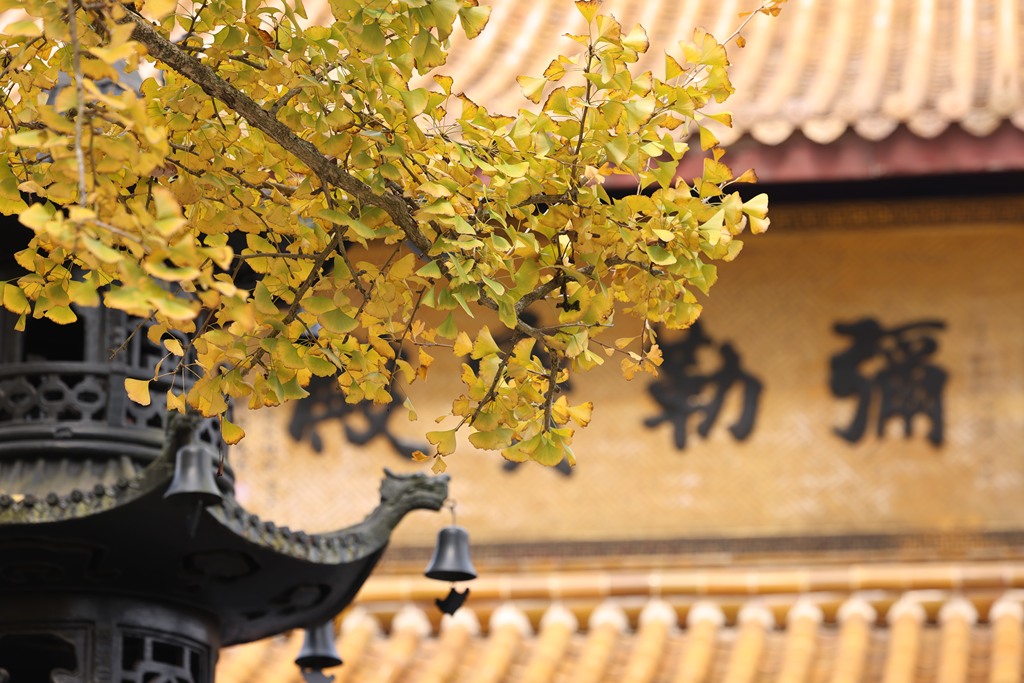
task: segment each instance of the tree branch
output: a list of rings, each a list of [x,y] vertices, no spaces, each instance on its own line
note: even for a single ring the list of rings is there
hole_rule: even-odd
[[[325,183],[338,187],[362,204],[378,207],[386,212],[395,224],[405,232],[408,238],[425,252],[431,244],[409,211],[402,197],[377,194],[365,183],[349,173],[326,156],[310,142],[301,138],[251,98],[224,80],[212,69],[165,38],[143,17],[126,5],[126,18],[122,21],[135,23],[131,38],[145,46],[151,57],[196,83],[202,90],[240,115],[251,125],[264,133],[302,162]]]
[[[312,143],[300,137],[275,116],[247,95],[220,77],[214,70],[161,35],[148,21],[129,6],[125,6],[126,18],[122,21],[135,23],[132,38],[146,47],[150,56],[197,84],[208,95],[220,101],[301,161],[325,184],[337,187],[361,204],[380,208],[386,212],[396,226],[403,230],[409,242],[424,255],[429,254],[432,244],[414,217],[406,197],[399,192],[380,194],[325,155]],[[544,335],[536,328],[518,319],[516,329],[523,334],[541,340]],[[544,297],[549,292],[543,287],[524,298],[526,303],[515,308],[518,315],[527,305]],[[480,304],[497,311],[498,304],[486,294],[481,286]]]

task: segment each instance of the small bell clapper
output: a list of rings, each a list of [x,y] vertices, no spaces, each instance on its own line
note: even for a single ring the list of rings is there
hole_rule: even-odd
[[[469,587],[461,592],[457,591],[453,583],[449,593],[444,599],[436,598],[435,603],[439,610],[444,614],[453,615],[466,601],[470,592]]]

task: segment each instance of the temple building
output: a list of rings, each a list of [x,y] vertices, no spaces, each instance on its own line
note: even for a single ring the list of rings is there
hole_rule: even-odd
[[[744,29],[745,48],[731,47],[734,128],[717,132],[735,171],[754,166],[772,202],[769,234],[748,239],[738,262],[724,265],[697,327],[665,337],[662,373],[625,382],[614,362],[574,379],[566,391],[595,402],[594,422],[575,437],[576,468],[513,465],[462,442],[449,467],[459,523],[469,529],[478,577],[462,609],[443,620],[433,601],[445,592],[421,575],[438,522],[425,516],[397,531],[379,569],[340,620],[338,682],[567,683],[1018,682],[1024,675],[1024,201],[1024,11],[1018,0],[790,0],[777,18],[757,17]],[[401,410],[344,409],[326,392],[247,424],[250,437],[236,463],[252,487],[238,495],[250,505],[316,526],[369,503],[359,497],[381,460],[400,470],[422,468],[404,457],[423,440]],[[523,107],[514,75],[539,73],[583,22],[570,2],[494,0],[490,26],[478,40],[457,42],[443,68],[471,98],[499,111]],[[648,28],[653,49],[637,67],[660,69],[660,53],[701,25],[720,37],[729,35],[753,2],[604,0],[603,11]],[[296,680],[285,663],[297,635],[225,650],[217,674],[225,683]],[[437,372],[432,390],[408,389],[422,421],[446,411],[440,396],[454,395],[457,361]],[[701,162],[697,153],[680,175],[694,176]]]

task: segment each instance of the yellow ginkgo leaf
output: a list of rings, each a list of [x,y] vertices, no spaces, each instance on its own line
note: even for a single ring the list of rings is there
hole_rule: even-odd
[[[221,435],[225,443],[230,445],[234,445],[240,442],[246,434],[242,428],[225,418],[221,418]]]
[[[544,88],[548,82],[545,78],[528,77],[524,75],[516,78],[525,97],[534,103],[539,105]]]
[[[470,354],[473,349],[473,342],[465,331],[459,331],[455,340],[453,348],[453,353],[458,356],[465,356]]]
[[[625,36],[622,39],[622,45],[629,48],[639,53],[643,53],[647,51],[650,44],[646,31],[642,26],[638,24]]]
[[[575,4],[577,8],[588,23],[592,22],[600,8],[601,4],[601,0],[575,0]]]
[[[151,380],[143,380],[131,378],[125,378],[124,383],[125,390],[129,398],[136,403],[147,407],[151,403],[150,388]]]
[[[448,455],[454,452],[456,447],[456,429],[432,431],[425,434],[428,441],[437,448],[437,455]]]

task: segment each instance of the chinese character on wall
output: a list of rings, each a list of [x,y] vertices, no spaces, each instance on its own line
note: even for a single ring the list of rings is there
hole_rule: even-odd
[[[859,441],[867,429],[873,405],[877,407],[877,436],[883,436],[888,422],[894,418],[903,420],[904,435],[909,438],[913,432],[912,421],[916,415],[924,415],[931,424],[926,438],[935,446],[943,442],[943,407],[942,394],[948,374],[931,360],[939,347],[933,333],[945,329],[944,321],[925,320],[885,329],[874,318],[864,318],[852,323],[838,323],[833,326],[836,332],[850,338],[851,347],[831,357],[830,389],[835,397],[856,399],[854,415],[848,426],[834,428],[835,434],[852,443]]]
[[[729,342],[717,344],[707,335],[699,322],[695,322],[680,340],[662,347],[663,360],[658,379],[649,385],[649,392],[662,409],[662,414],[645,419],[644,424],[651,429],[667,421],[673,426],[675,447],[681,450],[686,447],[690,417],[698,417],[696,432],[705,439],[719,418],[726,396],[734,388],[742,391],[742,402],[739,417],[727,428],[736,440],[745,440],[753,430],[763,384],[758,378],[743,370],[741,358],[735,348]],[[707,370],[701,367],[699,356],[702,349],[712,350],[717,356],[717,367]]]

